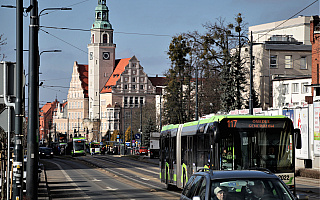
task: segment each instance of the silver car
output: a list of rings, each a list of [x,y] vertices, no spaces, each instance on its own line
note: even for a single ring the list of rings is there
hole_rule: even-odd
[[[195,173],[191,176],[183,190],[181,196],[180,200],[230,200],[228,199],[237,200],[256,200],[261,199],[266,200],[270,199],[288,200],[292,200],[296,199],[286,185],[274,174],[268,171],[245,170],[233,171],[219,171],[207,170],[207,171]]]

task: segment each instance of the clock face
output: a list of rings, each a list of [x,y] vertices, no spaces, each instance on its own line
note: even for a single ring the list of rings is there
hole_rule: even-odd
[[[109,60],[110,58],[110,52],[103,52],[103,59],[105,60]]]

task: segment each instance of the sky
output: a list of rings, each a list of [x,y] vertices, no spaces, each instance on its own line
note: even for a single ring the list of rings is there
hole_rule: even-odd
[[[107,0],[107,5],[109,9],[109,19],[114,31],[114,42],[116,46],[116,58],[128,58],[135,55],[149,77],[160,76],[171,67],[167,54],[168,48],[173,36],[183,33],[197,31],[204,33],[203,25],[208,22],[214,23],[220,17],[227,22],[233,22],[237,14],[241,13],[244,21],[248,27],[256,25],[289,19],[296,14],[306,16],[319,15],[319,1],[306,8],[316,0],[226,0],[222,1],[212,0]],[[95,20],[95,9],[99,0],[38,0],[39,13],[43,9],[51,8],[70,7],[72,11],[54,11],[40,17],[40,26],[44,26],[76,29],[80,29],[84,31],[77,31],[42,28],[39,32],[39,51],[62,50],[56,53],[42,53],[40,59],[40,81],[44,83],[40,88],[40,107],[47,102],[53,102],[56,98],[61,102],[67,99],[68,88],[70,83],[73,65],[76,60],[80,64],[88,64],[88,53],[87,46],[90,42],[90,29]],[[0,53],[6,55],[5,61],[15,62],[16,58],[16,13],[14,9],[0,7],[0,34],[4,34],[7,44],[0,47]],[[30,15],[25,14],[23,29],[25,50],[29,50],[29,33]],[[25,74],[28,74],[28,52],[23,53]],[[0,5],[15,5],[17,1],[11,0],[0,0]],[[24,7],[28,7],[31,0],[24,0]]]

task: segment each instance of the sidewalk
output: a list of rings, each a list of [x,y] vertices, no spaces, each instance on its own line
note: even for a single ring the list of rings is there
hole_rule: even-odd
[[[47,180],[47,176],[45,167],[44,167],[41,173],[40,182],[39,181],[38,192],[38,200],[51,200],[51,198],[49,192]]]

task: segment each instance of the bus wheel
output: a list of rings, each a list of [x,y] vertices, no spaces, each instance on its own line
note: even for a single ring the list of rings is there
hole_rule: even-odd
[[[166,186],[167,190],[171,191],[176,190],[177,190],[177,186],[171,184],[167,184]]]

